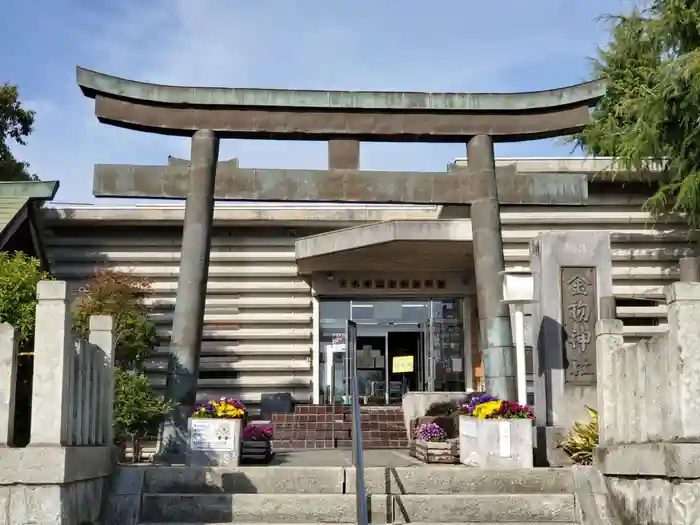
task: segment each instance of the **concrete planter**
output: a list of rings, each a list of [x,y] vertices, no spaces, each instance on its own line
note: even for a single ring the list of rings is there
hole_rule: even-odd
[[[242,419],[208,419],[190,418],[188,422],[189,436],[187,459],[188,466],[236,466],[240,465],[241,449]]]
[[[433,442],[420,440],[416,440],[413,447],[413,456],[426,463],[451,464],[459,463],[459,443],[455,440],[451,440],[444,442]]]
[[[518,468],[533,468],[533,426],[531,420],[524,419],[502,420],[482,420],[468,416],[460,416],[459,428],[460,461],[463,465],[485,468],[503,469]]]

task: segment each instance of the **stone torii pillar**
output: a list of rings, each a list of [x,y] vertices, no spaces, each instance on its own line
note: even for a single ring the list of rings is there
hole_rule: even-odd
[[[490,394],[506,400],[517,400],[516,365],[516,355],[514,349],[508,305],[502,303],[502,277],[501,273],[505,269],[498,189],[495,164],[493,141],[490,136],[478,135],[469,140],[467,144],[468,169],[479,188],[479,196],[471,201],[471,216],[473,235],[474,269],[476,281],[481,343],[482,342],[485,389]]]
[[[204,313],[209,266],[214,205],[214,195],[219,146],[219,137],[211,130],[201,130],[194,133],[192,139],[188,187],[180,259],[180,268],[169,355],[166,385],[166,398],[178,403],[170,420],[164,425],[161,441],[160,452],[163,458],[171,462],[183,461],[187,449],[188,419],[196,397]]]

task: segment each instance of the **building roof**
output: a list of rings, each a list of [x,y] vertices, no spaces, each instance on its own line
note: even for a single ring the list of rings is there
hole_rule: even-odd
[[[53,199],[59,187],[59,182],[55,181],[44,182],[39,181],[35,182],[0,182],[0,250],[4,248],[9,241],[26,221],[32,222],[33,202],[41,202]],[[36,248],[39,253],[35,254],[41,257],[41,248],[33,223],[29,230],[34,242]]]

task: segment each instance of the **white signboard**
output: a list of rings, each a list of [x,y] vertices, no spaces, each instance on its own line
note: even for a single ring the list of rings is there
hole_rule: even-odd
[[[499,423],[499,453],[500,457],[507,458],[511,457],[511,427],[509,421],[503,421]]]
[[[206,419],[190,419],[190,450],[199,451],[234,451],[233,428],[229,421]]]
[[[467,437],[476,438],[477,436],[477,422],[471,418],[463,418],[459,426],[461,434]]]

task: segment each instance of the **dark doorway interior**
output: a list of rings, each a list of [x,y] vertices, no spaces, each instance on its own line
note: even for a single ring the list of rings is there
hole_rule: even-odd
[[[419,390],[417,368],[419,361],[420,342],[421,338],[421,332],[388,332],[388,352],[389,360],[390,382],[395,384],[400,383],[403,379],[404,391],[415,391]],[[392,371],[392,362],[394,357],[402,356],[413,355],[414,368],[413,372],[402,374],[394,374]],[[392,395],[393,402],[395,396]]]
[[[357,336],[357,350],[358,354],[357,365],[358,389],[364,403],[375,405],[383,405],[385,401],[384,395],[385,381],[384,369],[385,361],[384,357],[385,353],[386,338],[383,336]]]

